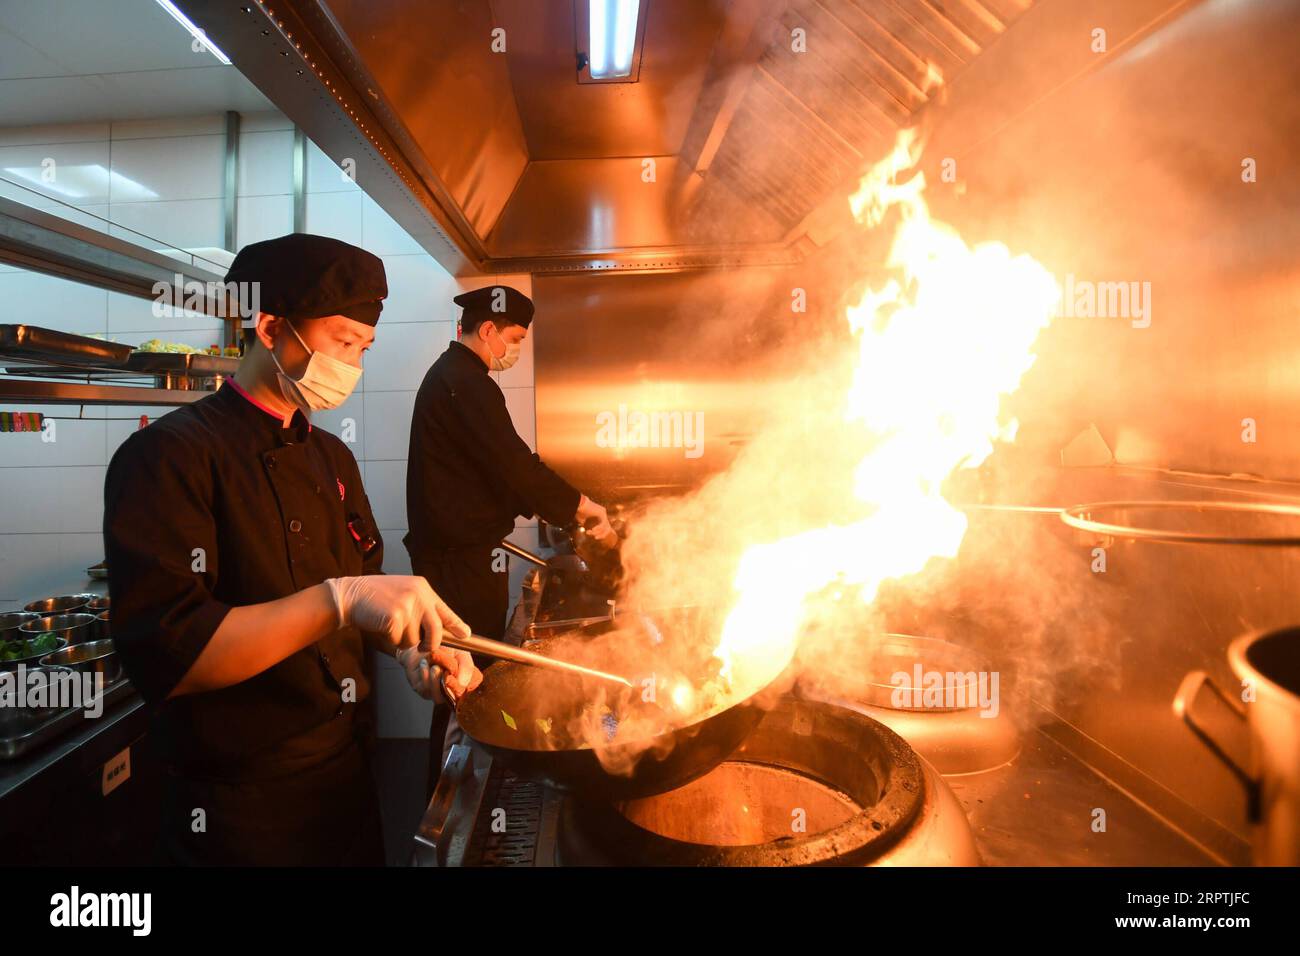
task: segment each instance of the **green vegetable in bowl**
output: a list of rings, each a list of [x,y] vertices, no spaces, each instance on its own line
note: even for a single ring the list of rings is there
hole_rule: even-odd
[[[0,661],[12,661],[46,654],[58,649],[59,645],[59,637],[53,632],[45,632],[35,637],[28,639],[16,639],[0,642]]]
[[[28,644],[33,653],[48,653],[58,649],[59,637],[53,632],[44,632],[34,639],[29,639]]]

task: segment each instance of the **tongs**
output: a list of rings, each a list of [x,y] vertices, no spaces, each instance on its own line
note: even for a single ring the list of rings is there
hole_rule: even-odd
[[[475,635],[463,637],[444,631],[442,645],[448,647],[482,654],[551,671],[595,678],[631,688],[633,683],[624,677],[553,658],[509,644]]]

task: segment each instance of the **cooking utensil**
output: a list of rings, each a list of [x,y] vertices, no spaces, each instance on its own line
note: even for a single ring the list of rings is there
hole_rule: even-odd
[[[86,607],[89,602],[100,597],[100,595],[89,593],[78,594],[50,597],[37,600],[26,605],[24,610],[43,615],[63,614],[80,610]]]
[[[1229,665],[1244,687],[1253,689],[1255,697],[1248,704],[1233,698],[1218,687],[1203,670],[1187,673],[1172,702],[1175,713],[1242,784],[1247,794],[1248,817],[1253,826],[1252,852],[1256,865],[1300,866],[1300,748],[1296,747],[1300,736],[1300,627],[1276,631],[1248,633],[1234,640],[1228,647]],[[1250,741],[1250,767],[1243,767],[1196,719],[1192,709],[1202,688],[1209,688],[1248,729]]]
[[[41,666],[60,666],[69,667],[76,671],[103,674],[105,684],[111,684],[122,675],[122,667],[112,640],[94,640],[78,644],[72,644],[60,650],[48,654],[40,659]]]
[[[19,626],[22,636],[31,637],[47,632],[54,632],[57,636],[65,639],[70,644],[75,644],[93,637],[96,626],[95,614],[73,613],[40,616]]]
[[[45,328],[20,324],[0,324],[0,355],[31,363],[51,363],[67,366],[121,366],[132,352],[131,346]]]
[[[789,682],[782,678],[793,655],[793,643],[786,657],[738,663],[735,688],[712,706],[695,715],[676,712],[670,700],[646,702],[643,690],[622,690],[610,696],[607,685],[567,675],[547,674],[516,662],[502,661],[487,667],[482,684],[457,702],[457,721],[466,734],[517,774],[565,790],[608,799],[627,799],[659,793],[677,788],[715,768],[737,748],[763,716],[765,703]],[[532,646],[549,657],[576,658],[631,675],[662,677],[682,673],[669,648],[653,644],[649,638],[622,630],[599,636],[565,635],[539,640]],[[577,728],[593,726],[610,728],[614,737],[596,748]],[[598,701],[612,702],[610,715],[599,714]],[[621,739],[618,735],[624,724],[635,729]],[[666,632],[673,633],[666,620],[661,625]]]
[[[34,612],[23,611],[19,612],[7,612],[0,615],[0,642],[18,636],[17,631],[22,624],[41,616]]]
[[[96,615],[96,633],[99,639],[107,639],[111,637],[110,616],[110,611],[106,609]]]
[[[24,706],[18,706],[19,697],[17,687],[8,688],[6,692],[0,692],[0,738],[14,738],[29,732],[62,708],[57,704],[60,698],[57,686],[60,681],[71,678],[74,672],[68,667],[49,667],[38,665],[29,665],[29,682],[31,671],[42,671],[46,682],[45,695],[46,703],[42,705],[34,704],[32,694],[24,695]]]
[[[509,553],[538,566],[552,570],[571,571],[586,573],[588,568],[579,556],[575,554],[566,554],[556,555],[550,558],[544,558],[507,540],[502,540],[501,547]]]
[[[578,573],[584,582],[594,591],[611,595],[617,592],[622,582],[623,572],[617,549],[608,549],[593,540],[584,543],[582,552],[568,553],[561,553],[548,558],[543,558],[509,541],[501,541],[501,547],[510,553],[540,567],[555,571]]]
[[[20,664],[29,667],[34,666],[46,655],[53,651],[47,649],[18,658],[0,661],[0,671],[15,671]],[[35,634],[30,634],[19,631],[5,641],[4,644],[15,640],[26,641],[39,636]],[[62,649],[68,645],[68,639],[59,636],[56,640],[56,649]]]
[[[444,632],[442,645],[461,650],[484,654],[492,657],[554,672],[588,677],[621,685],[629,688],[633,686],[631,681],[624,677],[547,656],[543,654],[498,641],[473,635],[464,638]]]
[[[1220,501],[1110,501],[1076,506],[1063,510],[1060,518],[1071,527],[1105,537],[1184,544],[1195,543],[1259,546],[1300,546],[1300,507],[1288,504]]]

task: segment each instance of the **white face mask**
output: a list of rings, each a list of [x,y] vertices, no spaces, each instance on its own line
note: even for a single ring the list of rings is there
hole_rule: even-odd
[[[489,351],[490,357],[489,366],[492,370],[503,371],[510,368],[517,362],[521,348],[520,343],[506,343],[498,330],[497,335],[506,347],[505,353],[501,357],[496,356],[489,344]]]
[[[314,411],[332,409],[340,405],[350,396],[361,376],[363,370],[347,363],[308,347],[291,323],[285,320],[287,326],[310,356],[307,366],[301,377],[296,380],[287,375],[272,350],[271,355],[277,367],[279,384],[284,398],[308,416]]]

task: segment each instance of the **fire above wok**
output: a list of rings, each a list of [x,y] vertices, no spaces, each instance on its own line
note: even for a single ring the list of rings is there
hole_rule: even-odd
[[[793,641],[783,654],[767,654],[733,660],[725,675],[712,652],[716,642],[713,617],[693,608],[653,613],[641,626],[624,626],[597,636],[567,634],[532,643],[529,647],[544,654],[629,676],[634,685],[630,690],[504,661],[489,666],[480,687],[460,700],[456,718],[466,734],[519,774],[565,790],[618,799],[663,793],[704,775],[732,754],[762,717],[764,706],[784,688],[782,677],[794,654]]]

